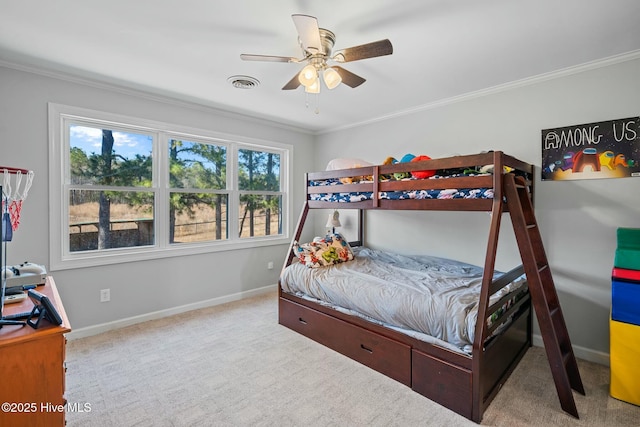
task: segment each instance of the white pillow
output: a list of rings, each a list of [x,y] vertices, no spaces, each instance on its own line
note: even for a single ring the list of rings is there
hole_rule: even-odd
[[[348,169],[369,166],[373,166],[373,164],[364,160],[355,158],[337,158],[330,161],[327,165],[326,169],[327,171],[331,170]]]

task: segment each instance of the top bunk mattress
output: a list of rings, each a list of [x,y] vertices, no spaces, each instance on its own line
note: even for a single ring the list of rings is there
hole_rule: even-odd
[[[470,354],[474,338],[479,298],[483,274],[483,268],[454,260],[429,256],[406,256],[384,251],[367,248],[354,248],[355,258],[351,261],[319,268],[309,268],[299,262],[294,262],[283,271],[280,282],[283,291],[356,315],[429,342],[442,341],[447,348]],[[491,296],[491,305],[507,294],[514,293],[509,305],[520,299],[528,291],[524,274]],[[504,273],[496,271],[493,276],[495,280]]]
[[[494,190],[490,187],[485,187],[481,188],[457,188],[415,189],[391,191],[378,191],[377,198],[383,200],[403,200],[414,199],[418,200],[433,199],[493,199],[494,195]],[[325,180],[317,180],[308,182],[311,187],[320,187],[331,188],[332,192],[309,193],[309,200],[316,201],[348,203],[366,201],[374,198],[374,192],[370,191],[362,191],[342,192],[337,189],[341,188],[333,186],[346,185],[338,179],[329,179]],[[440,176],[435,176],[428,179],[440,179],[454,177],[483,176],[490,176],[490,174],[477,174],[475,175],[456,175],[444,177]],[[419,181],[413,178],[406,178],[399,181],[407,182],[410,181]],[[362,180],[358,183],[370,183],[371,181]],[[391,180],[383,180],[382,182],[391,182]]]

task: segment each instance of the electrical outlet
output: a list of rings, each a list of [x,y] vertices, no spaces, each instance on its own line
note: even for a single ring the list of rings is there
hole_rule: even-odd
[[[100,302],[109,302],[110,300],[110,289],[104,289],[100,290]]]
[[[269,263],[268,261],[267,268],[268,269],[270,270],[274,268],[274,263],[270,261]]]

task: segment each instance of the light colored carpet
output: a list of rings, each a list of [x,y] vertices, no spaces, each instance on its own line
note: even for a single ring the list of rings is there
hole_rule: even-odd
[[[476,424],[415,393],[411,389],[312,341],[282,326],[277,323],[277,297],[274,293],[152,321],[89,337],[67,342],[66,398],[71,404],[90,404],[90,412],[67,413],[68,426],[345,426],[472,426]],[[482,425],[505,426],[637,426],[640,419],[640,408],[608,397],[609,369],[603,366],[579,360],[579,367],[587,395],[574,394],[581,418],[577,420],[561,411],[543,348],[531,348],[485,414]]]

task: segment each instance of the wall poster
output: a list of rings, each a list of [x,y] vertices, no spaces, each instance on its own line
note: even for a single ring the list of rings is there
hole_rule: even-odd
[[[542,130],[542,180],[571,180],[634,177],[640,177],[640,117],[634,117],[608,121]]]

